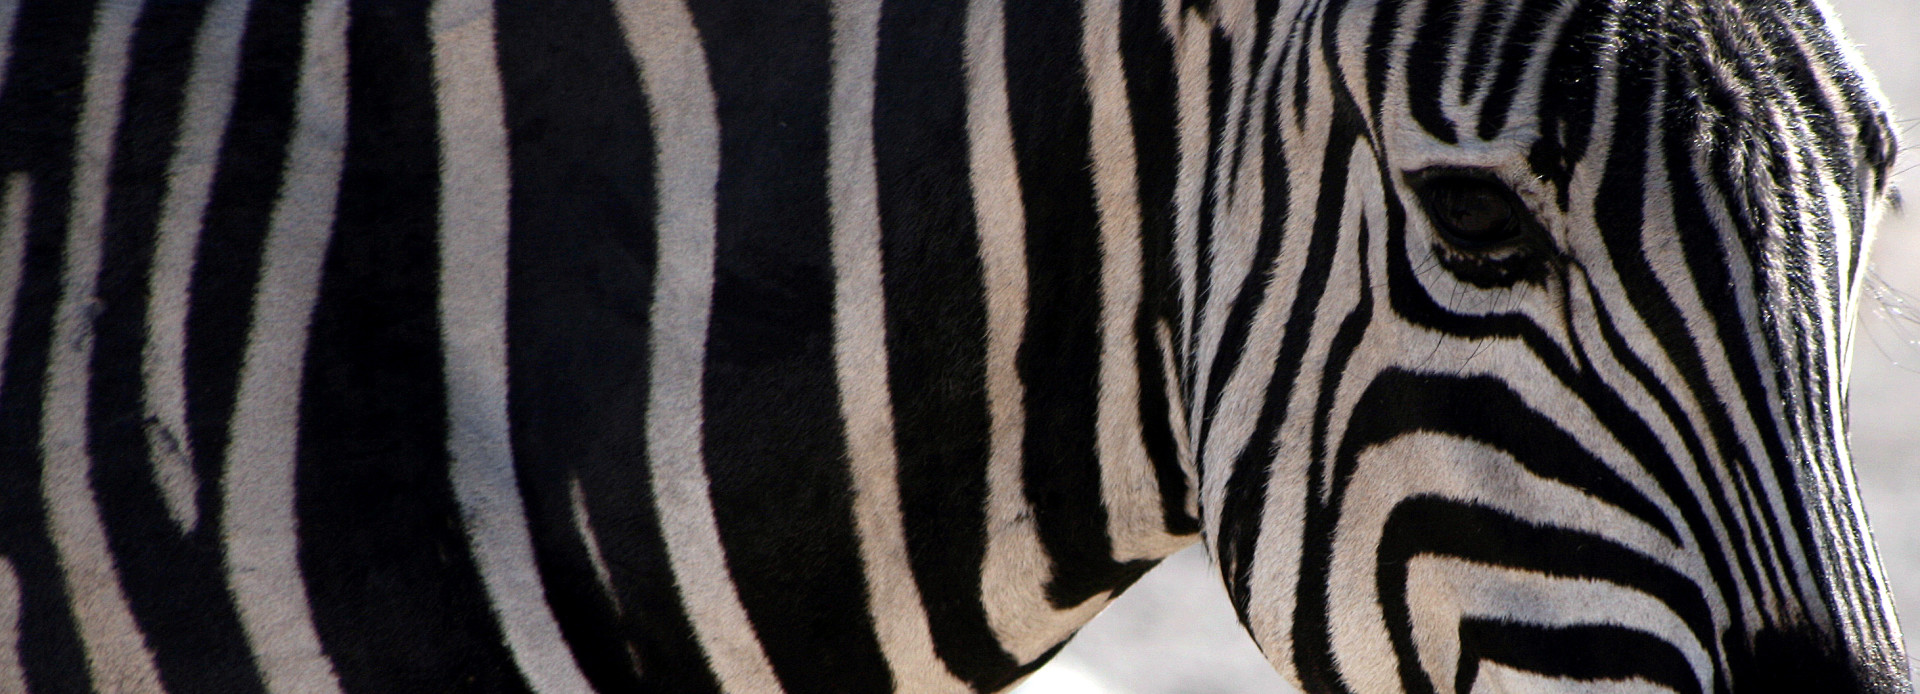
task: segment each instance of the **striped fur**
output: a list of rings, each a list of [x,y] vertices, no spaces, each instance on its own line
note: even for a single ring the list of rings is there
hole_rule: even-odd
[[[0,0],[0,691],[210,692],[579,691],[1001,691],[1021,679],[1161,557],[1204,540],[1251,635],[1307,691],[1909,692],[1897,626],[1851,478],[1843,409],[1852,315],[1894,148],[1885,110],[1820,0],[1308,0],[1160,4],[1141,0],[564,0],[536,3],[471,0]],[[1540,233],[1497,248],[1470,248],[1440,234],[1422,192],[1448,175],[1510,188]]]

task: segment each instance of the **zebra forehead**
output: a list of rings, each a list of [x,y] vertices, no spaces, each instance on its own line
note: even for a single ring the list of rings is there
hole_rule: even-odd
[[[1697,152],[1705,158],[1707,183],[1722,189],[1732,221],[1756,240],[1778,229],[1778,209],[1795,206],[1789,199],[1836,186],[1850,209],[1845,229],[1859,237],[1875,201],[1889,196],[1887,180],[1898,148],[1886,104],[1824,5],[1815,0],[1429,0],[1382,0],[1347,7],[1372,9],[1375,38],[1401,35],[1378,27],[1417,26],[1411,40],[1367,50],[1399,54],[1398,63],[1372,63],[1373,103],[1381,104],[1383,80],[1398,80],[1413,119],[1440,142],[1519,140],[1527,144],[1534,175],[1559,187],[1564,206],[1573,171],[1605,145],[1594,141],[1598,118],[1636,118],[1635,129],[1651,148]]]

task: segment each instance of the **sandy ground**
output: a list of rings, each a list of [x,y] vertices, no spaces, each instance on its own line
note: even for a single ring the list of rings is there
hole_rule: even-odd
[[[1920,3],[1915,0],[1831,0],[1862,51],[1907,130],[1904,175],[1895,180],[1907,190],[1907,213],[1883,221],[1875,249],[1876,272],[1885,285],[1908,296],[1907,318],[1901,320],[1869,300],[1857,344],[1852,390],[1852,440],[1857,472],[1883,559],[1908,626],[1908,650],[1920,655],[1920,559],[1920,126],[1920,37]],[[1270,669],[1234,617],[1206,557],[1190,547],[1155,570],[1099,617],[1050,665],[1031,677],[1017,694],[1228,694],[1295,691]],[[1897,298],[1882,304],[1898,308]]]

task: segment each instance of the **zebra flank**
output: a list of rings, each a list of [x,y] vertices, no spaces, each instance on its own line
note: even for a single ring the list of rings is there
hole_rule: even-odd
[[[1473,692],[1912,693],[1902,640],[1846,452],[1845,394],[1855,310],[1896,147],[1886,108],[1823,0],[111,0],[0,0],[0,692],[999,692],[1018,684],[1163,557],[1202,542],[1248,632],[1280,671],[1312,694]]]

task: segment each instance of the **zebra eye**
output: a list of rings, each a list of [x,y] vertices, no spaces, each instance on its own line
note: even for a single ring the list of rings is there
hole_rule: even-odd
[[[1460,176],[1445,176],[1424,181],[1419,187],[1428,215],[1441,235],[1449,242],[1463,249],[1483,249],[1508,243],[1521,238],[1526,230],[1524,207],[1515,194],[1504,186],[1484,179]]]

